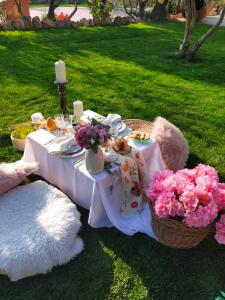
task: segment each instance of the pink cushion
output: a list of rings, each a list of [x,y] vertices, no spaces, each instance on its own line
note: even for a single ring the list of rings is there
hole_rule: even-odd
[[[153,123],[153,128],[151,136],[154,140],[155,138],[159,144],[162,154],[163,159],[166,166],[166,168],[170,169],[174,171],[184,168],[188,157],[189,151],[188,143],[184,137],[179,129],[171,123],[165,119],[161,117],[157,117]]]
[[[38,164],[36,163],[25,163],[21,161],[19,161],[15,163],[1,163],[0,166],[0,195],[19,185],[25,177],[29,175],[38,169]]]

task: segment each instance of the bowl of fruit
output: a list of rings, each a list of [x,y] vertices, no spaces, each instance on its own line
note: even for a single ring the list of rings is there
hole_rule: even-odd
[[[36,130],[31,125],[29,126],[21,127],[15,128],[15,129],[11,134],[11,140],[13,145],[16,149],[20,151],[24,151],[26,139],[27,135],[32,132]]]
[[[128,146],[128,141],[126,139],[120,138],[116,140],[115,141],[115,142],[113,146],[113,150],[118,153],[122,155],[125,155],[131,152],[132,148],[129,144]]]

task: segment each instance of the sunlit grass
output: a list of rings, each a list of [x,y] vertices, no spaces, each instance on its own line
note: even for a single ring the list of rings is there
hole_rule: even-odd
[[[85,107],[103,114],[114,112],[120,113],[125,118],[140,118],[152,121],[158,115],[164,116],[180,128],[189,142],[190,152],[189,167],[201,162],[213,165],[219,171],[221,180],[225,181],[224,151],[225,147],[225,69],[224,64],[225,58],[224,43],[225,29],[219,29],[216,33],[199,52],[197,60],[191,63],[175,59],[175,54],[183,38],[184,24],[173,23],[139,24],[120,27],[88,28],[65,30],[52,30],[0,33],[0,161],[14,161],[22,156],[11,147],[9,125],[28,120],[33,112],[41,111],[46,117],[55,115],[59,110],[57,91],[54,85],[54,62],[60,58],[65,61],[67,68],[69,107],[72,113],[72,102],[76,99],[83,99]],[[87,214],[83,209],[83,227],[81,235],[85,242],[85,250],[79,257],[62,267],[57,268],[50,274],[27,279],[17,283],[10,283],[5,277],[0,277],[0,299],[86,299],[214,299],[224,287],[225,250],[209,238],[195,249],[186,251],[173,250],[163,247],[156,242],[141,234],[129,238],[114,229],[95,230],[87,226]],[[198,25],[195,38],[209,28],[205,25]]]

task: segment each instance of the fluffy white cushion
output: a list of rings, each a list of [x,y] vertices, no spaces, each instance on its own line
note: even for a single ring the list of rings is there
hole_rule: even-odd
[[[179,129],[171,123],[165,119],[161,117],[157,117],[153,123],[153,127],[151,137],[159,143],[162,154],[163,159],[166,166],[166,168],[170,169],[174,171],[184,168],[188,157],[189,151],[188,143],[184,137]]]
[[[80,220],[80,215],[75,206],[66,195],[54,187],[42,181],[37,181],[30,184],[16,188],[1,196],[0,207],[0,272],[9,276],[12,282],[26,277],[41,273],[46,273],[51,270],[53,266],[64,264],[81,252],[83,248],[83,241],[77,235],[81,225]]]
[[[13,163],[1,163],[0,166],[0,195],[19,185],[25,177],[29,175],[38,169],[38,164],[36,163],[27,163],[20,161]]]

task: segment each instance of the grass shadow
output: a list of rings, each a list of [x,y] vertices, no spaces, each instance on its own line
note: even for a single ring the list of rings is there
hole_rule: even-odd
[[[140,234],[137,234],[131,238],[123,239],[111,239],[103,238],[104,245],[112,251],[117,259],[123,261],[124,265],[128,265],[132,272],[138,276],[143,285],[148,291],[148,299],[182,299],[186,300],[195,299],[215,299],[219,292],[225,288],[223,272],[225,265],[225,255],[223,247],[216,244],[216,242],[210,237],[203,241],[200,245],[193,249],[185,250],[173,249],[160,245],[158,242]],[[210,268],[210,274],[208,271]]]

